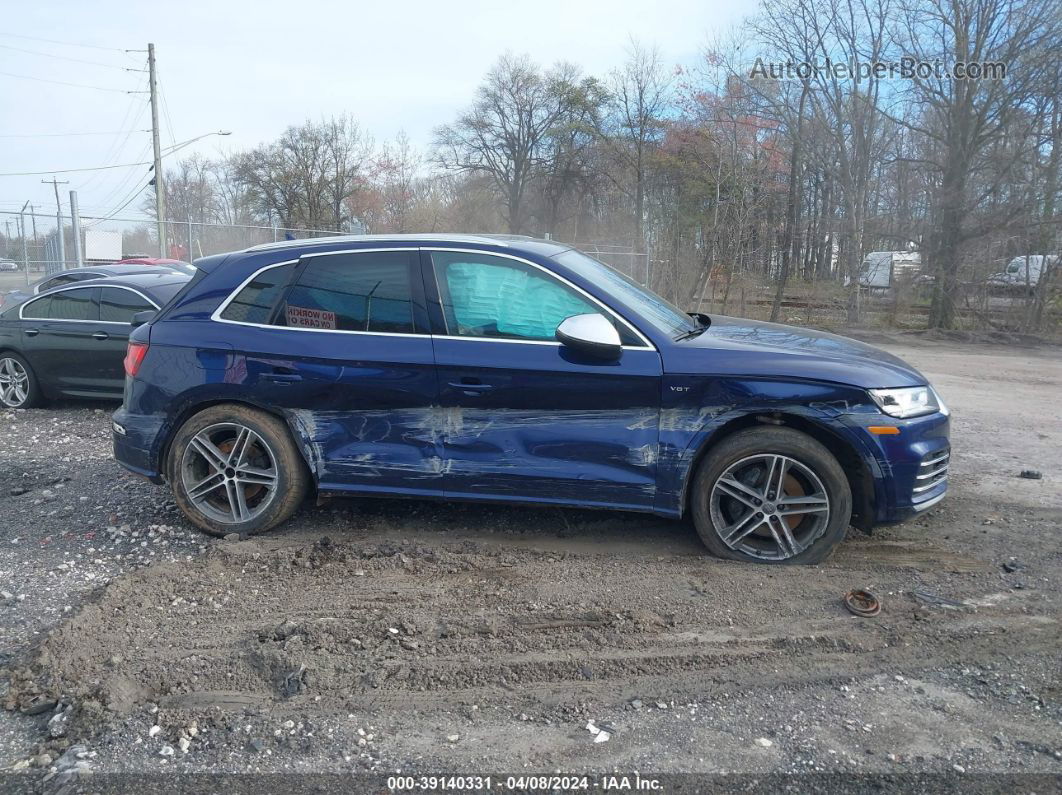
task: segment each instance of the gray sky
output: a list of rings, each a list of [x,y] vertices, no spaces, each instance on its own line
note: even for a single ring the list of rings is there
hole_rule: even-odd
[[[209,138],[182,151],[209,154],[246,148],[276,137],[288,124],[350,112],[378,142],[405,130],[417,148],[427,147],[433,126],[450,120],[469,103],[483,74],[504,50],[529,54],[541,64],[570,60],[597,76],[622,63],[631,36],[659,48],[666,64],[692,65],[709,39],[736,22],[749,7],[734,0],[611,0],[604,2],[541,0],[532,5],[462,0],[403,0],[374,3],[258,0],[122,1],[44,0],[7,6],[0,41],[0,72],[39,78],[32,80],[0,75],[0,174],[129,163],[150,159],[148,96],[123,92],[145,88],[146,74],[122,70],[145,68],[146,53],[122,53],[155,42],[164,104],[161,121],[164,147],[220,128],[233,131],[228,138]],[[83,215],[112,212],[148,179],[145,166],[56,175],[71,182],[60,190],[78,189]],[[18,210],[26,199],[54,214],[54,191],[37,176],[0,176],[0,210]],[[83,44],[110,49],[66,46],[9,34]],[[121,215],[139,217],[142,199],[138,196]],[[87,132],[102,135],[54,137],[11,136]],[[42,80],[63,81],[112,90],[56,85]],[[83,63],[33,53],[94,62]]]

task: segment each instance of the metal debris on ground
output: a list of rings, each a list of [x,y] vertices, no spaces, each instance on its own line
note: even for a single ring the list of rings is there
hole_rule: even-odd
[[[305,675],[307,670],[305,665],[301,664],[298,669],[291,672],[284,678],[283,689],[284,695],[289,698],[303,692],[306,688]]]
[[[594,743],[600,743],[607,742],[610,738],[612,732],[603,728],[598,726],[591,720],[586,724],[586,728],[594,737]]]
[[[928,591],[912,591],[912,594],[917,601],[928,606],[936,606],[945,609],[952,609],[963,610],[968,608],[968,605],[958,601],[943,597]]]
[[[843,600],[846,608],[855,615],[863,617],[872,617],[878,615],[881,611],[881,603],[877,596],[868,590],[858,589],[854,589],[846,593]]]

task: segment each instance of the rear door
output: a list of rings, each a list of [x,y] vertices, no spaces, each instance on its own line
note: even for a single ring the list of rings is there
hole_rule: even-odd
[[[430,417],[437,387],[418,251],[409,247],[320,253],[262,270],[215,313],[215,320],[232,324],[225,338],[239,354],[229,376],[251,386],[257,398],[285,410],[324,489],[405,493],[437,493],[441,488],[441,469]]]
[[[148,310],[158,310],[158,306],[137,290],[116,286],[102,286],[100,290],[100,320],[98,329],[92,334],[95,344],[93,354],[99,362],[97,371],[101,389],[121,393],[124,386],[124,367],[123,362],[131,327],[132,318],[136,313]]]
[[[636,330],[589,295],[536,264],[517,258],[474,251],[430,250],[434,278],[428,282],[444,328],[434,339],[440,391],[439,439],[447,478],[447,491],[459,496],[649,508],[654,502],[662,369],[659,353]],[[617,361],[600,361],[574,351],[554,340],[557,325],[568,316],[600,312],[615,323],[625,346]]]

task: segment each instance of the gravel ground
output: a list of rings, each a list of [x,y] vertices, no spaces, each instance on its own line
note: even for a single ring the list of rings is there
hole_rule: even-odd
[[[1062,356],[1058,349],[961,344],[904,337],[884,341],[934,379],[954,412],[951,494],[944,503],[916,521],[864,535],[854,530],[827,564],[769,569],[707,558],[690,525],[634,515],[363,500],[308,504],[280,530],[246,542],[208,539],[182,520],[166,491],[123,473],[109,457],[109,406],[80,403],[0,413],[0,697],[1,789],[108,782],[108,774],[164,775],[162,786],[203,773],[471,773],[576,771],[777,775],[805,772],[872,790],[884,781],[933,789],[994,790],[989,774],[1047,774],[1041,792],[1062,787],[1062,645],[1059,641],[1062,505],[1057,453],[1062,441]],[[884,611],[870,620],[849,616],[839,601],[854,586],[882,594]],[[1044,471],[1041,481],[1016,477],[1028,468]]]

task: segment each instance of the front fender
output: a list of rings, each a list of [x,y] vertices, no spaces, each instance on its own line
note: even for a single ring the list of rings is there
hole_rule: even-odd
[[[660,422],[660,465],[656,509],[663,514],[682,515],[687,506],[686,494],[697,465],[712,446],[733,432],[765,422],[779,421],[814,429],[813,436],[828,434],[830,439],[848,448],[863,465],[873,481],[875,502],[882,498],[883,461],[871,437],[858,430],[859,422],[851,417],[877,411],[863,391],[849,386],[811,382],[780,381],[753,377],[726,379],[706,379],[702,376],[671,377],[665,384]]]

